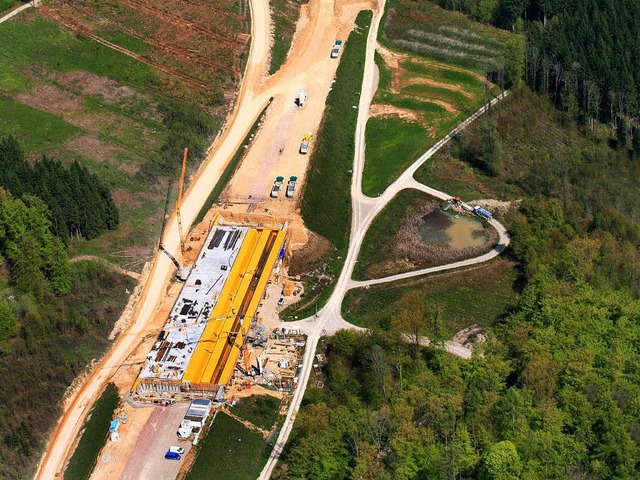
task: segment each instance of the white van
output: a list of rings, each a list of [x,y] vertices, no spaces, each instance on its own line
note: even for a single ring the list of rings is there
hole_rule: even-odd
[[[185,452],[184,448],[178,446],[173,445],[169,447],[169,452],[176,453],[180,455],[183,455]]]

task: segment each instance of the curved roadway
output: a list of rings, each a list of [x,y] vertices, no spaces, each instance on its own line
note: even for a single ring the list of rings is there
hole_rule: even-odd
[[[308,383],[318,342],[321,336],[331,334],[342,328],[365,330],[344,320],[341,315],[341,305],[348,289],[394,281],[485,262],[495,257],[507,247],[510,240],[505,228],[493,218],[489,223],[499,232],[499,244],[489,252],[477,257],[449,264],[362,282],[352,280],[352,275],[359,251],[367,231],[375,217],[401,190],[409,188],[420,190],[442,200],[451,199],[450,195],[421,184],[414,179],[413,175],[425,162],[461,131],[478,118],[489,108],[507,96],[509,92],[505,92],[481,108],[428,150],[408,168],[376,199],[362,194],[362,180],[365,158],[365,131],[369,109],[374,93],[375,64],[374,58],[379,26],[384,10],[385,0],[380,0],[378,8],[374,13],[367,41],[366,57],[356,130],[353,178],[351,187],[352,215],[350,242],[344,265],[333,292],[326,305],[313,317],[295,322],[286,322],[287,327],[297,327],[307,334],[307,342],[297,389],[294,392],[285,421],[268,460],[260,475],[259,480],[269,479],[291,432]],[[445,342],[445,350],[463,358],[470,358],[471,351],[454,342]],[[428,339],[423,339],[421,343],[428,344]]]

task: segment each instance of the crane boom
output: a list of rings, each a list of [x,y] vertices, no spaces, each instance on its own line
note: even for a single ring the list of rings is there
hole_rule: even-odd
[[[181,173],[179,184],[178,195],[176,206],[176,212],[179,232],[180,244],[182,261],[184,264],[186,260],[185,249],[185,239],[183,234],[183,230],[181,218],[181,213],[180,209],[182,204],[182,198],[184,185],[184,181],[186,169],[186,165],[188,153],[188,149],[189,148],[185,147],[183,157]]]

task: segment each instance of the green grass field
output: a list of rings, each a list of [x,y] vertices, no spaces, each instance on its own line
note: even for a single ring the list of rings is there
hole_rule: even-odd
[[[34,152],[43,153],[59,147],[66,141],[77,135],[82,130],[49,113],[29,107],[12,99],[0,96],[0,133],[0,137],[11,135],[18,139],[22,143],[25,153],[29,154]]]
[[[331,241],[339,251],[346,247],[348,239],[350,220],[350,185],[354,154],[354,137],[358,111],[351,106],[359,104],[359,93],[362,83],[368,29],[372,16],[371,11],[364,11],[359,13],[356,21],[357,29],[351,33],[342,54],[336,76],[336,82],[328,96],[325,116],[316,140],[301,207],[301,212],[307,227]]]
[[[421,293],[425,303],[441,308],[448,336],[474,323],[484,327],[490,326],[504,314],[507,308],[515,303],[518,294],[516,284],[517,272],[513,264],[505,260],[498,260],[478,267],[414,280],[376,286],[366,289],[357,289],[349,291],[343,303],[342,310],[344,318],[350,322],[363,327],[388,329],[392,318],[399,310],[402,304],[401,299],[405,294],[416,291]]]
[[[362,184],[363,193],[370,196],[376,196],[382,193],[391,181],[396,177],[423,153],[426,133],[426,128],[417,123],[406,121],[397,117],[388,117],[384,118],[372,117],[367,121],[366,132],[366,158]]]
[[[27,90],[37,79],[36,69],[43,68],[60,72],[68,72],[79,70],[90,72],[100,76],[124,82],[144,90],[158,83],[159,74],[150,67],[96,42],[80,40],[74,33],[61,27],[53,21],[36,16],[28,22],[23,20],[28,14],[24,14],[19,21],[5,22],[0,28],[3,40],[0,44],[0,91],[14,92]]]
[[[232,413],[252,423],[252,424],[265,430],[270,430],[274,426],[276,422],[281,401],[274,397],[267,395],[253,395],[246,398],[240,399],[236,405],[231,410]]]
[[[64,473],[64,480],[83,480],[88,479],[97,461],[97,456],[104,445],[108,434],[110,422],[120,400],[118,392],[114,384],[109,383],[91,411],[90,416],[83,427],[84,431]]]
[[[377,53],[376,58],[380,79],[374,103],[403,109],[405,116],[391,110],[382,117],[371,117],[367,125],[366,158],[363,181],[363,194],[374,197],[380,195],[393,180],[425,151],[481,106],[485,100],[485,87],[495,94],[499,89],[494,86],[484,87],[482,78],[500,58],[503,42],[510,34],[500,30],[478,24],[455,12],[444,10],[429,2],[412,2],[408,0],[390,0],[379,38],[384,47],[400,55],[397,66],[389,67],[381,54]],[[448,42],[456,47],[439,50],[438,45]],[[459,54],[469,55],[479,61],[468,62],[466,57],[461,61]],[[413,118],[406,118],[406,113],[413,114]]]
[[[186,476],[186,480],[209,480],[213,478],[218,478],[228,480],[244,480],[257,477],[266,461],[271,450],[271,445],[267,443],[259,432],[247,428],[243,424],[223,413],[218,413],[207,435],[199,444],[196,458],[189,472]]]
[[[20,3],[14,0],[0,0],[0,16],[2,16],[15,8],[20,5]]]

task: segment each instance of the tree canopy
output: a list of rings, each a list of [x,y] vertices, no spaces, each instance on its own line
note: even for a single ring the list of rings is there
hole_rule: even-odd
[[[12,137],[7,137],[0,140],[0,186],[6,189],[15,197],[35,196],[40,198],[48,208],[47,215],[51,222],[50,228],[57,236],[65,241],[71,237],[95,238],[106,230],[114,229],[119,225],[118,213],[109,191],[98,178],[78,163],[74,162],[67,168],[61,163],[44,156],[32,166],[26,159],[16,139]]]

